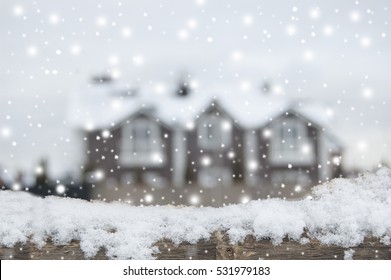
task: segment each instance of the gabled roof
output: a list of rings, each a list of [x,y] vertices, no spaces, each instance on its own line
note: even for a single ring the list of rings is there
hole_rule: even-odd
[[[254,129],[262,127],[278,116],[290,110],[294,110],[321,127],[328,127],[332,117],[331,110],[323,105],[313,102],[292,100],[283,96],[265,95],[259,92],[235,92],[220,88],[215,88],[208,91],[192,91],[189,96],[182,97],[172,94],[156,94],[153,89],[147,87],[136,90],[128,85],[123,86],[113,83],[93,85],[88,88],[75,92],[71,96],[71,102],[69,110],[69,121],[75,128],[88,130],[108,128],[119,124],[127,118],[143,109],[148,110],[150,114],[161,120],[168,125],[185,128],[189,123],[193,123],[213,102],[217,103],[242,127],[248,129]]]

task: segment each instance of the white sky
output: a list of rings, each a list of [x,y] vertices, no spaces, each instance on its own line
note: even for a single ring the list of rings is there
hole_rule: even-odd
[[[201,90],[217,84],[237,88],[240,95],[241,85],[245,84],[256,93],[265,77],[281,88],[287,96],[320,100],[334,107],[337,120],[334,131],[346,146],[344,162],[348,167],[373,168],[383,159],[391,163],[391,109],[390,80],[391,45],[389,1],[245,1],[172,0],[116,1],[12,1],[2,0],[0,7],[0,170],[18,168],[31,171],[41,156],[49,157],[52,171],[59,172],[78,168],[74,161],[79,157],[70,128],[66,123],[66,108],[69,92],[85,85],[93,74],[110,71],[122,81],[171,85],[176,82],[181,72],[186,70],[198,83]]]

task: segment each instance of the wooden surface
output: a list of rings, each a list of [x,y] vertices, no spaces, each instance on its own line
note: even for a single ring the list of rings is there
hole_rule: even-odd
[[[258,259],[274,259],[281,260],[290,259],[294,260],[307,259],[344,259],[345,252],[352,248],[355,251],[352,258],[368,260],[377,259],[391,259],[391,246],[385,245],[375,238],[367,238],[361,245],[351,248],[344,248],[336,246],[330,246],[322,245],[316,240],[312,240],[306,244],[302,244],[286,239],[279,245],[275,246],[268,240],[264,240],[256,241],[254,237],[248,236],[243,243],[234,245],[230,243],[227,236],[219,232],[214,234],[209,240],[203,240],[195,244],[183,243],[178,246],[167,240],[160,241],[155,244],[159,249],[160,253],[153,256],[157,259],[221,259],[226,260],[239,259],[243,260]],[[42,249],[38,249],[32,244],[19,244],[11,248],[0,248],[0,255],[1,259],[40,259],[44,260],[61,259],[85,259],[84,253],[81,250],[77,241],[74,241],[67,245],[55,245],[49,241]],[[107,259],[103,249],[92,259]]]
[[[277,260],[285,260],[289,259],[296,260],[344,259],[345,252],[352,248],[355,251],[352,257],[354,259],[362,259],[366,260],[377,259],[391,259],[391,247],[380,243],[378,239],[372,238],[368,238],[360,246],[349,248],[344,248],[333,245],[328,246],[320,244],[320,242],[316,240],[311,240],[306,244],[300,244],[299,242],[291,241],[285,238],[280,245],[275,246],[268,240],[264,240],[256,241],[254,237],[248,236],[243,243],[237,245],[233,245],[229,243],[227,236],[222,235],[218,236],[220,240],[217,251],[217,259],[222,259],[227,260],[231,259],[246,260],[266,259]]]

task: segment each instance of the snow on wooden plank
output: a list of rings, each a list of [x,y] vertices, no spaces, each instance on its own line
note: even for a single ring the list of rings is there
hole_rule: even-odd
[[[229,255],[220,252],[223,247],[232,252],[232,257],[261,258],[266,254],[262,246],[270,246],[271,253],[285,247],[287,241],[305,253],[306,247],[313,251],[312,243],[320,248],[338,248],[336,255],[342,257],[342,249],[347,258],[354,256],[354,251],[372,240],[380,247],[384,258],[389,258],[391,227],[391,169],[382,169],[374,173],[369,173],[354,179],[335,179],[329,183],[318,186],[313,191],[311,200],[287,201],[276,199],[263,200],[217,208],[206,207],[202,208],[190,207],[180,208],[169,206],[136,207],[118,203],[87,202],[79,200],[54,197],[38,198],[25,193],[6,191],[0,191],[0,204],[2,208],[0,215],[0,246],[10,248],[20,246],[34,247],[40,250],[30,249],[36,256],[39,250],[45,252],[45,246],[70,246],[67,244],[77,244],[85,258],[95,258],[104,252],[104,256],[111,259],[153,259],[168,248],[194,252],[185,256],[199,256],[205,250],[222,258]],[[224,238],[217,239],[216,233],[224,233]],[[196,247],[198,242],[206,247]],[[182,246],[188,246],[188,250],[184,250]]]

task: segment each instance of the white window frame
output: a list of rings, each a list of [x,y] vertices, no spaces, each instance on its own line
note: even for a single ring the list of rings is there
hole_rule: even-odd
[[[147,119],[137,119],[130,123],[123,126],[122,131],[122,135],[120,143],[120,155],[119,159],[121,164],[127,166],[157,166],[162,165],[165,160],[165,156],[161,144],[162,141],[161,136],[161,130],[158,124],[151,120]],[[142,136],[143,133],[147,133],[147,137]]]
[[[224,149],[229,148],[231,144],[232,132],[232,126],[231,122],[227,119],[218,115],[210,114],[203,117],[199,124],[198,129],[198,141],[200,148],[207,149]],[[213,133],[219,137],[213,138],[215,139],[211,138],[211,133],[208,131],[212,129],[218,130]],[[225,123],[229,125],[224,128]]]

